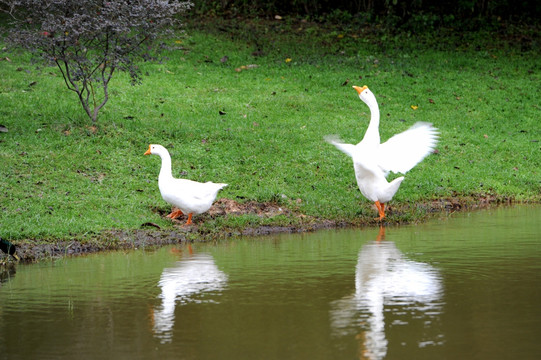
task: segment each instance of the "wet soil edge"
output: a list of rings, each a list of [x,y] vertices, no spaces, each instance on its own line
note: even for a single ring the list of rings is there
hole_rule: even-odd
[[[32,239],[16,241],[17,253],[23,262],[28,262],[114,250],[125,250],[151,248],[189,242],[205,242],[238,236],[257,236],[284,233],[295,233],[308,232],[325,229],[352,227],[374,226],[379,224],[376,220],[360,218],[354,221],[319,219],[296,212],[276,203],[262,203],[250,202],[241,204],[229,199],[222,199],[215,203],[208,213],[200,216],[199,223],[212,218],[225,215],[232,216],[239,214],[252,214],[258,216],[270,217],[278,215],[285,215],[296,220],[294,225],[278,226],[265,226],[247,227],[240,229],[220,228],[212,232],[197,225],[185,227],[183,221],[173,220],[176,224],[173,229],[160,229],[157,225],[150,223],[142,224],[141,229],[133,230],[108,230],[83,241],[76,240],[51,242],[42,242]],[[458,211],[468,211],[518,203],[510,198],[485,195],[435,200],[421,204],[400,204],[388,206],[389,212],[398,216],[391,216],[391,219],[402,219],[401,214],[412,213],[420,213],[425,215],[416,217],[415,222],[425,221],[434,216],[445,216]],[[385,220],[384,225],[392,225],[408,223],[402,220]],[[5,262],[5,257],[2,253],[0,260]]]

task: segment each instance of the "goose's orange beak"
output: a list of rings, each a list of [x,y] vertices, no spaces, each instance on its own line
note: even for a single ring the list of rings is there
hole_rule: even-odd
[[[353,88],[357,91],[359,95],[365,90],[368,88],[366,85],[362,87],[357,86],[353,86]]]
[[[151,153],[151,147],[149,144],[149,149],[143,154],[145,155],[150,155]]]

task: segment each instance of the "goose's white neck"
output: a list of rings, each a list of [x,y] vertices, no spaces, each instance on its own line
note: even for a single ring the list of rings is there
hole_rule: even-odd
[[[371,119],[369,125],[365,134],[365,139],[370,139],[377,142],[378,145],[380,142],[379,130],[380,114],[379,107],[377,102],[375,98],[370,98],[366,103],[370,110],[371,115]]]
[[[168,179],[172,178],[171,159],[170,154],[166,151],[162,151],[158,154],[160,157],[162,162],[160,171],[159,176],[160,179]]]

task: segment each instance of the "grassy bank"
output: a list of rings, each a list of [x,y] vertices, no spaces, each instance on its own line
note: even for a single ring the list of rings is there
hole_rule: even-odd
[[[292,211],[265,216],[253,214],[206,216],[193,219],[206,232],[260,225],[284,225],[322,219],[356,223],[371,222],[376,212],[357,189],[350,160],[322,140],[326,134],[337,134],[350,143],[360,142],[369,120],[368,108],[359,100],[351,85],[368,85],[378,98],[382,117],[380,130],[383,141],[419,121],[433,122],[442,134],[438,150],[409,173],[391,204],[409,211],[390,211],[388,222],[412,221],[427,214],[415,205],[453,197],[512,199],[519,201],[540,201],[541,185],[541,65],[538,46],[525,48],[478,35],[471,38],[387,38],[358,29],[326,29],[307,23],[191,24],[185,36],[170,40],[172,49],[164,63],[142,65],[144,83],[132,88],[126,75],[117,73],[111,84],[111,100],[102,111],[98,124],[93,127],[54,67],[35,68],[24,54],[15,55],[0,50],[0,121],[9,131],[0,135],[0,237],[14,241],[33,240],[40,242],[84,237],[113,229],[139,229],[142,223],[151,222],[166,230],[176,226],[161,215],[171,209],[162,201],[157,186],[160,158],[142,156],[150,142],[167,146],[173,158],[173,174],[194,180],[230,183],[218,196],[240,203],[267,202]]]

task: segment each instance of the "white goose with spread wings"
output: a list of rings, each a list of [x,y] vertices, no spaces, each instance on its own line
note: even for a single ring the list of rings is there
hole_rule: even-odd
[[[380,144],[379,125],[380,116],[378,104],[374,95],[367,87],[352,86],[358,93],[361,100],[367,104],[371,112],[371,119],[363,140],[356,145],[342,143],[339,139],[326,136],[326,140],[353,159],[354,169],[358,186],[363,196],[375,203],[379,213],[379,221],[385,217],[385,204],[393,198],[404,178],[403,175],[389,182],[385,179],[390,171],[404,174],[421,161],[434,150],[438,137],[437,129],[429,123],[419,121],[407,130],[392,137],[384,143]]]

